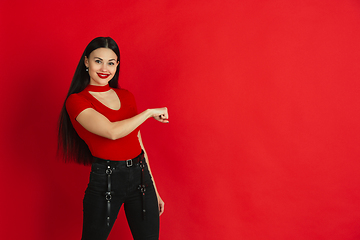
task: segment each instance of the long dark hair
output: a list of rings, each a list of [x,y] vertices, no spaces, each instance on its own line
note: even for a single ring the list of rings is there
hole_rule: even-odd
[[[84,90],[90,82],[90,78],[85,65],[85,56],[88,58],[91,52],[99,48],[108,48],[114,51],[120,62],[120,52],[117,44],[111,37],[97,37],[88,44],[83,53],[76,69],[60,114],[58,125],[58,155],[66,162],[76,162],[81,164],[88,165],[93,162],[93,157],[86,143],[79,136],[75,130],[71,122],[65,106],[66,101],[69,96],[74,93],[78,93]],[[114,77],[109,82],[110,87],[114,88],[118,88],[118,82],[120,66],[119,63]]]

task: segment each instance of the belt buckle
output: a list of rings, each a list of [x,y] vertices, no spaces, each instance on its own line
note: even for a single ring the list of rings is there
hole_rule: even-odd
[[[132,159],[128,159],[130,160],[126,160],[126,167],[130,167],[134,164],[133,163]]]

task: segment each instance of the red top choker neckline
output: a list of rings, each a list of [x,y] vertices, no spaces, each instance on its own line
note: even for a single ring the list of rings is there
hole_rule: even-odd
[[[108,85],[110,84],[108,84],[104,86],[91,85],[89,84],[86,88],[87,91],[96,92],[103,92],[108,91],[112,88]]]

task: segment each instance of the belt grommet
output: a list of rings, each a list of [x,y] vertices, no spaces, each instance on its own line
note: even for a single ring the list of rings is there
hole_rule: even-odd
[[[110,201],[112,197],[110,192],[107,192],[105,195],[105,199],[108,201]]]

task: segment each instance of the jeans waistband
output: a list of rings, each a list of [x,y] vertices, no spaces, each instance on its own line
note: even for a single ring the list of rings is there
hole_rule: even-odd
[[[111,166],[112,168],[125,167],[130,167],[134,166],[144,159],[144,153],[142,149],[142,152],[136,157],[135,158],[122,161],[118,161],[102,159],[103,158],[94,157],[94,163],[100,164],[106,166]]]

